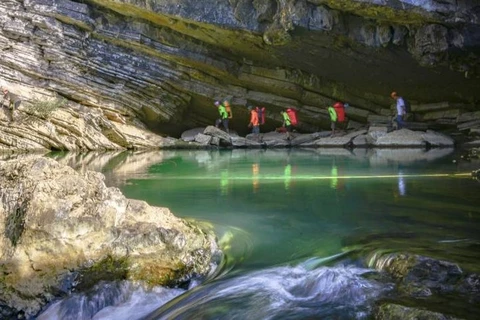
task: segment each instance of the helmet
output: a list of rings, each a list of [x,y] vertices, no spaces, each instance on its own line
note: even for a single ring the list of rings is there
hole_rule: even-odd
[[[215,101],[214,105],[217,106],[221,105],[220,104],[220,101]]]
[[[228,100],[224,100],[224,106],[230,106],[230,104]]]

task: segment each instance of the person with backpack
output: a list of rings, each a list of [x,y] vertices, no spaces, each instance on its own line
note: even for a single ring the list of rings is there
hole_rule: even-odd
[[[295,127],[298,125],[297,114],[296,109],[292,107],[288,108],[287,108],[286,112],[288,115],[290,120],[291,130],[292,131],[294,131]]]
[[[335,133],[335,129],[341,124],[342,125],[342,129],[344,129],[344,124],[346,119],[345,114],[345,105],[341,102],[337,101],[333,106],[334,107],[329,107],[328,110],[330,115],[331,121],[332,137]]]
[[[265,107],[260,107],[258,105],[255,109],[257,113],[258,117],[259,125],[261,125],[265,124]]]
[[[390,94],[392,99],[396,100],[396,115],[397,129],[405,128],[405,124],[404,117],[407,113],[407,108],[404,99],[400,96],[395,91]]]
[[[218,108],[218,111],[220,116],[221,117],[216,120],[215,125],[218,129],[221,122],[221,124],[222,124],[225,129],[226,132],[229,133],[229,127],[228,129],[229,119],[229,114],[226,109],[224,105],[219,101],[215,101],[214,105]]]
[[[228,118],[231,119],[233,118],[233,114],[230,104],[229,100],[225,99],[223,102],[223,106],[224,106],[226,111],[228,114]]]
[[[335,133],[335,130],[337,118],[337,114],[334,107],[332,106],[331,106],[327,107],[327,109],[330,117],[331,123],[331,131],[332,129],[331,135],[332,137]]]
[[[285,130],[287,134],[287,139],[290,139],[290,132],[292,132],[292,123],[290,118],[287,112],[285,111],[280,111],[280,113],[282,116],[283,122],[282,127],[286,129]]]
[[[252,106],[248,106],[248,109],[250,113],[250,121],[248,125],[249,128],[252,128],[252,133],[255,134],[259,134],[260,132],[260,125],[258,113],[256,109],[255,108],[254,110]]]

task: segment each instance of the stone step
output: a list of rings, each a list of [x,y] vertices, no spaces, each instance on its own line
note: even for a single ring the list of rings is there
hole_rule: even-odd
[[[474,121],[465,122],[457,125],[458,130],[463,131],[461,130],[466,130],[475,128],[479,128],[480,126],[480,120],[472,120]]]
[[[442,110],[450,108],[451,106],[449,102],[437,102],[439,103],[419,104],[412,104],[411,107],[411,111],[414,112],[419,113],[433,111]]]
[[[458,109],[451,109],[447,110],[444,110],[432,112],[425,113],[425,114],[416,115],[416,120],[417,118],[420,122],[421,121],[435,120],[448,118],[449,119],[456,119],[460,114],[460,110]]]
[[[457,118],[457,122],[460,123],[476,120],[480,120],[480,111],[476,111],[474,112],[468,112],[460,114]]]

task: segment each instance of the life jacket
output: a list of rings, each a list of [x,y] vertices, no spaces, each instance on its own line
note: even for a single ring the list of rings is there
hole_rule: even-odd
[[[333,107],[334,107],[335,110],[337,115],[337,120],[335,121],[341,122],[345,121],[345,109],[343,103],[339,102],[336,102]]]
[[[226,99],[223,104],[225,108],[227,113],[228,113],[228,118],[233,118],[233,115],[230,104]]]
[[[405,113],[411,113],[411,106],[410,102],[406,99],[402,97],[402,99],[404,103],[404,109]]]
[[[296,126],[298,124],[296,110],[292,108],[288,108],[286,111],[290,119],[291,123],[291,125]]]
[[[259,124],[262,125],[265,123],[265,107],[258,107],[257,105],[256,109],[255,109],[258,115]]]
[[[251,115],[250,120],[250,124],[254,126],[258,126],[260,124],[258,114],[255,109],[250,111]]]
[[[332,122],[336,122],[337,120],[337,114],[335,110],[335,108],[330,106],[328,109],[328,110],[330,117],[330,118]]]
[[[292,123],[290,118],[287,112],[283,112],[282,114],[284,122],[285,127],[286,126],[290,126]]]

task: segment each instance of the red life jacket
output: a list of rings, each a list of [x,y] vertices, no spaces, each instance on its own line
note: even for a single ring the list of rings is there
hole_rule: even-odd
[[[337,120],[338,122],[342,122],[345,121],[345,109],[343,103],[339,102],[336,102],[333,107],[334,107],[335,110],[337,115]]]
[[[288,108],[286,111],[290,119],[291,123],[291,125],[296,126],[298,123],[297,119],[296,110],[292,108]]]

